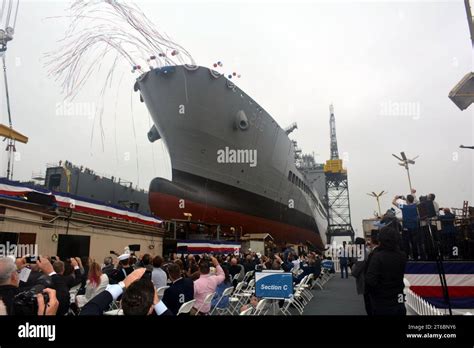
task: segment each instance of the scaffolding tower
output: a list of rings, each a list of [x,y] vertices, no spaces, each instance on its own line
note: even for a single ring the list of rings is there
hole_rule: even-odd
[[[334,110],[333,105],[330,105],[330,150],[331,156],[324,166],[324,171],[326,179],[326,200],[328,215],[327,243],[331,244],[333,237],[349,236],[354,242],[354,232],[351,221],[349,194],[349,188],[347,172],[343,167],[342,159],[339,159],[336,132]]]

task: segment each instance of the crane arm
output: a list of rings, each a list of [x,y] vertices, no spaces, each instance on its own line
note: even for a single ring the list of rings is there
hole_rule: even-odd
[[[28,141],[28,137],[2,124],[0,124],[0,136],[3,137],[21,142],[26,144]]]

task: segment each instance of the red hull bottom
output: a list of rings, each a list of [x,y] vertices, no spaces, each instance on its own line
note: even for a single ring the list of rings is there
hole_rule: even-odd
[[[311,230],[276,221],[228,210],[223,209],[187,200],[184,207],[180,208],[180,198],[175,196],[166,194],[159,192],[149,192],[149,203],[152,212],[161,218],[169,220],[174,219],[185,219],[184,213],[191,213],[193,221],[201,221],[207,223],[216,223],[225,226],[233,226],[237,232],[242,231],[241,235],[253,233],[268,233],[273,237],[276,244],[293,243],[293,244],[304,243],[308,241],[318,248],[323,249],[324,247],[320,236]],[[223,227],[223,231],[227,230]]]

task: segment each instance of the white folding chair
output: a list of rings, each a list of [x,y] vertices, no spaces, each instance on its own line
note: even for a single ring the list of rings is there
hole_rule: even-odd
[[[117,315],[124,315],[123,310],[121,309],[116,309],[112,310],[109,311],[105,312],[104,311],[104,315],[112,316]]]
[[[251,279],[247,285],[246,289],[245,287],[245,292],[253,292],[255,285],[255,279]]]
[[[254,315],[264,315],[268,312],[270,301],[269,299],[263,299],[258,302],[258,303],[253,314]]]
[[[237,309],[238,311],[240,301],[242,300],[242,296],[240,296],[242,289],[244,285],[244,282],[239,282],[241,283],[238,283],[232,295],[229,299],[229,305],[227,310],[230,315],[232,315],[236,310]]]
[[[161,298],[163,297],[165,290],[169,288],[169,286],[162,286],[164,287],[159,287],[157,290],[158,297]]]
[[[227,288],[223,291],[221,296],[216,303],[213,309],[211,310],[210,315],[212,315],[216,312],[219,313],[219,309],[218,306],[221,301],[226,297],[228,297],[233,293],[234,289],[232,286],[228,288]]]
[[[196,315],[198,315],[203,307],[206,305],[207,305],[211,304],[212,300],[215,295],[215,292],[209,294],[205,297],[204,301],[200,307],[195,314]]]
[[[193,299],[193,300],[183,303],[180,307],[178,311],[177,316],[181,314],[185,314],[190,312],[193,307],[193,306],[196,301],[196,300]]]
[[[249,308],[241,312],[239,315],[243,316],[247,316],[252,315],[252,312],[254,308],[252,307]]]
[[[246,272],[246,273],[244,277],[243,282],[248,282],[252,277],[255,271],[250,271]]]

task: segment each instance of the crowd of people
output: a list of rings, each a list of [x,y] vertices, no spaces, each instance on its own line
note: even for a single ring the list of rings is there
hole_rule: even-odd
[[[242,282],[247,274],[264,270],[280,270],[293,273],[295,283],[300,282],[306,275],[314,274],[316,279],[321,274],[321,263],[330,260],[323,260],[322,256],[313,252],[297,254],[291,247],[287,247],[283,252],[268,256],[252,252],[240,255],[229,254],[203,255],[182,255],[172,254],[166,261],[160,256],[145,254],[138,257],[132,253],[125,253],[116,257],[106,256],[101,264],[90,258],[73,257],[62,260],[57,256],[48,257],[40,256],[37,261],[28,263],[26,258],[0,257],[0,314],[17,315],[101,315],[111,309],[117,302],[125,315],[177,315],[182,305],[187,302],[195,300],[190,314],[208,315],[216,306],[224,310],[229,304],[229,298],[221,297],[225,290]],[[260,299],[253,294],[246,303],[242,303],[241,311],[256,305]],[[205,299],[212,293],[216,293],[211,303]],[[162,296],[158,296],[158,289],[166,287]]]
[[[397,195],[392,199],[392,204],[401,211],[402,217],[401,248],[411,260],[434,260],[437,255],[437,249],[439,249],[444,258],[457,258],[459,254],[457,246],[460,239],[460,234],[455,225],[456,215],[448,208],[440,208],[433,193],[417,198],[415,189],[412,189],[410,194],[406,196]],[[420,206],[428,207],[432,211],[420,211]],[[396,212],[393,209],[391,213],[394,217]]]

